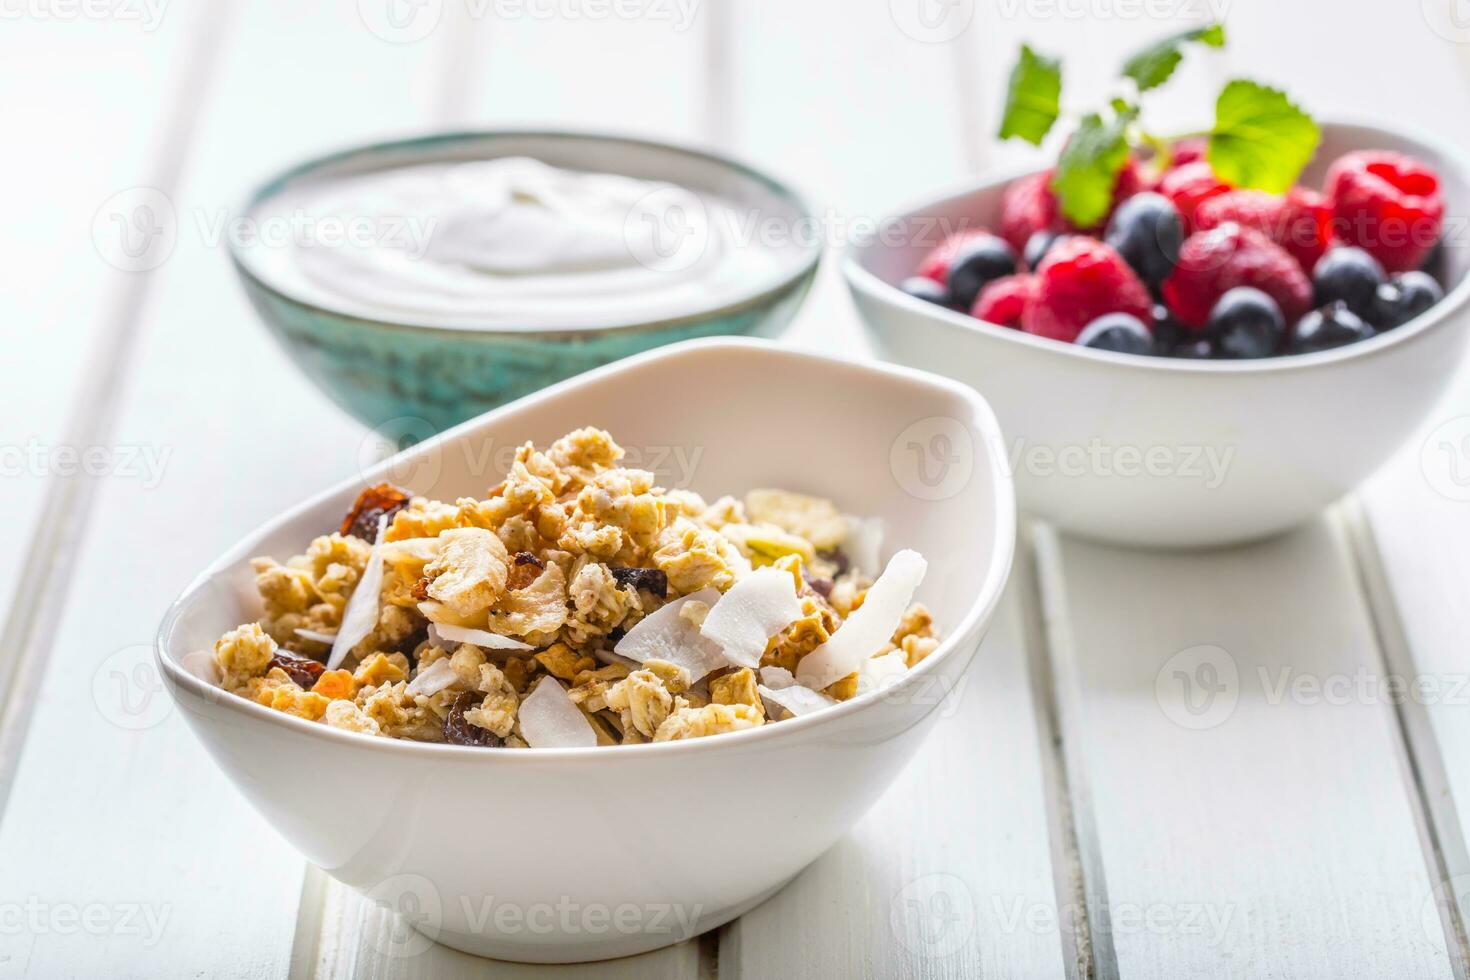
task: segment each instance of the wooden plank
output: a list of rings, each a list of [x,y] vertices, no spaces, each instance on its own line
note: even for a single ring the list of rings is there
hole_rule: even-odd
[[[32,15],[9,19],[0,35],[0,86],[12,93],[38,89],[45,97],[15,98],[7,108],[7,184],[12,188],[0,241],[0,263],[7,269],[5,353],[0,358],[0,482],[5,490],[6,520],[0,524],[0,553],[11,557],[0,566],[0,808],[35,680],[28,653],[39,621],[56,613],[49,599],[59,588],[52,556],[74,552],[80,515],[94,486],[112,480],[155,484],[167,459],[167,448],[155,444],[121,445],[109,441],[109,406],[114,402],[136,300],[148,283],[144,267],[161,253],[155,249],[132,258],[121,251],[116,219],[130,218],[130,208],[146,200],[139,187],[169,182],[174,167],[155,136],[187,130],[188,104],[170,91],[194,70],[185,60],[198,19],[139,6],[100,17]]]
[[[222,50],[207,52],[214,74],[186,84],[205,103],[183,183],[170,194],[179,222],[177,243],[141,313],[136,368],[115,422],[117,444],[148,443],[171,447],[170,464],[157,487],[111,480],[98,492],[89,534],[66,576],[66,606],[45,627],[51,638],[48,667],[0,833],[3,902],[36,905],[42,927],[4,936],[0,973],[10,976],[282,975],[288,967],[304,863],[229,786],[173,713],[148,663],[148,647],[162,608],[202,565],[251,527],[311,491],[354,472],[363,435],[295,373],[241,300],[225,254],[201,229],[238,201],[245,187],[281,164],[338,142],[419,126],[434,110],[429,70],[438,48],[390,45],[364,29],[354,4],[330,10],[274,2],[241,9]],[[231,11],[217,5],[198,17],[227,21]]]
[[[918,759],[848,837],[776,896],[726,929],[720,944],[721,977],[820,976],[1060,976],[1064,972],[1057,897],[1053,882],[1039,722],[1029,681],[1021,594],[1013,590],[1004,602],[953,715],[940,722]],[[849,230],[934,187],[961,179],[978,161],[962,121],[977,110],[964,84],[975,24],[942,41],[909,20],[899,25],[903,5],[823,3],[750,2],[726,12],[736,100],[731,110],[730,148],[807,189],[828,224],[829,247],[839,250]],[[788,339],[796,344],[849,354],[866,349],[834,253]]]
[[[1069,766],[1087,786],[1098,861],[1106,873],[1106,907],[1090,910],[1094,927],[1108,929],[1121,977],[1172,977],[1272,970],[1286,976],[1451,977],[1446,942],[1436,920],[1421,921],[1433,887],[1418,833],[1416,799],[1405,783],[1402,745],[1393,709],[1362,692],[1381,690],[1384,670],[1344,543],[1333,525],[1321,522],[1279,539],[1245,549],[1180,555],[1134,552],[1043,534],[1041,556],[1058,678],[1072,707],[1063,727]]]

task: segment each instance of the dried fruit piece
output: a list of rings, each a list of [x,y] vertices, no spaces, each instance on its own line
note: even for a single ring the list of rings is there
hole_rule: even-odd
[[[490,731],[466,720],[465,713],[478,705],[483,696],[469,691],[457,696],[444,723],[444,733],[447,743],[455,745],[494,748],[503,746],[503,740]]]
[[[285,650],[278,650],[270,660],[268,668],[278,667],[285,671],[297,685],[305,689],[310,689],[326,670],[323,664],[315,660],[297,655]]]
[[[646,590],[658,597],[666,597],[668,590],[667,573],[662,569],[641,567],[611,568],[612,576],[620,587]]]
[[[362,491],[339,528],[339,534],[354,536],[370,542],[376,541],[380,517],[387,517],[390,522],[397,512],[408,506],[410,499],[409,493],[388,483],[380,483]]]

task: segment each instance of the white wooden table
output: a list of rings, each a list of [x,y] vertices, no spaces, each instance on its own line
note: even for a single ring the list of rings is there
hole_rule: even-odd
[[[288,366],[245,305],[214,231],[248,184],[279,166],[336,145],[432,128],[516,123],[630,130],[723,147],[788,176],[843,218],[864,217],[985,168],[1026,158],[991,142],[1004,75],[1021,38],[1065,57],[1073,92],[1109,78],[1125,50],[1210,16],[1204,0],[953,0],[959,32],[924,26],[916,0],[651,0],[617,8],[590,0],[392,0],[316,3],[7,5],[0,33],[4,132],[0,378],[0,806],[0,977],[347,976],[786,977],[1467,978],[1470,859],[1460,813],[1470,808],[1470,490],[1461,477],[1470,393],[1463,383],[1401,455],[1354,498],[1298,532],[1252,548],[1187,556],[1119,551],[1028,527],[1010,593],[972,674],[962,709],[943,721],[923,754],[851,835],[776,897],[720,931],[679,947],[603,966],[536,969],[477,960],[438,946],[411,958],[387,956],[395,918],[306,865],[214,770],[147,668],[146,649],[163,608],[197,568],[250,527],[355,468],[365,435]],[[1225,1],[1231,42],[1223,56],[1191,58],[1159,103],[1180,122],[1199,122],[1219,81],[1234,73],[1280,82],[1314,111],[1400,119],[1465,143],[1468,52],[1443,3]],[[789,339],[847,351],[862,342],[832,262]],[[141,201],[171,236],[171,247],[128,260],[113,215],[133,218]],[[1201,716],[1181,704],[1181,677],[1208,682],[1205,664],[1236,679]],[[1425,696],[1393,699],[1389,675],[1423,681]]]

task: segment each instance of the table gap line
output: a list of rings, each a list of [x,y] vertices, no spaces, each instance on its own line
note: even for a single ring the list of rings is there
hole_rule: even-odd
[[[703,118],[700,128],[703,138],[712,146],[721,150],[734,150],[736,126],[734,114],[734,58],[731,41],[732,35],[729,13],[730,4],[717,2],[704,5],[701,11],[704,58],[703,86]]]
[[[989,94],[984,91],[972,48],[956,40],[947,43],[952,79],[955,86],[959,110],[959,127],[965,169],[972,175],[979,176],[994,163],[991,142],[985,138],[988,114],[984,104]],[[981,17],[982,13],[977,7],[976,15]]]
[[[1470,874],[1470,857],[1461,820],[1448,781],[1441,749],[1425,706],[1408,696],[1392,704],[1397,753],[1403,769],[1405,786],[1432,886],[1448,891],[1438,897],[1437,905],[1456,980],[1470,978],[1470,910],[1461,904],[1451,883],[1455,877]],[[1337,508],[1333,522],[1351,555],[1354,575],[1375,636],[1381,670],[1385,676],[1399,676],[1410,682],[1418,675],[1413,653],[1371,523],[1360,502],[1355,496]]]
[[[1107,915],[1108,899],[1107,884],[1080,735],[1082,710],[1075,642],[1068,621],[1066,591],[1057,531],[1042,521],[1026,522],[1019,552],[1025,575],[1024,605],[1033,694],[1041,737],[1054,880],[1066,967],[1074,980],[1119,980],[1119,969]]]
[[[52,475],[47,479],[47,492],[19,564],[36,570],[23,590],[18,584],[0,630],[0,820],[4,815],[40,686],[55,638],[41,625],[58,617],[71,591],[63,572],[74,563],[88,531],[100,478],[80,473],[68,476]],[[115,271],[109,278],[109,293],[99,316],[100,323],[82,371],[60,444],[75,447],[101,446],[113,435],[116,410],[129,379],[142,313],[159,269],[134,272]],[[155,188],[171,199],[177,192],[193,143],[205,96],[214,77],[229,12],[198,18],[188,42],[176,98],[162,120],[147,176],[140,185]]]

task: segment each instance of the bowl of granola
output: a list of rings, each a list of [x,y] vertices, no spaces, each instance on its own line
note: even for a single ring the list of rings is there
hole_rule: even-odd
[[[566,382],[448,431],[303,504],[252,534],[203,572],[167,612],[156,645],[160,669],[195,733],[249,801],[310,860],[347,884],[414,914],[417,932],[472,953],[527,962],[573,962],[639,953],[715,928],[772,894],[850,829],[919,747],[976,651],[1010,570],[1015,509],[999,431],[987,404],[972,389],[911,370],[843,361],[743,339],[677,344]]]

